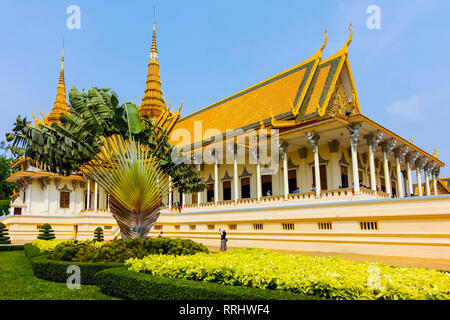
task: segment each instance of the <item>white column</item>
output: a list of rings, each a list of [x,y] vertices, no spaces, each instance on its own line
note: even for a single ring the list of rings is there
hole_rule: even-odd
[[[87,210],[90,210],[90,179],[87,179]]]
[[[353,178],[354,194],[360,194],[359,172],[358,165],[358,158],[357,147],[359,136],[360,124],[352,124],[354,125],[349,125],[348,128],[350,135],[351,152],[352,162],[352,174]]]
[[[385,141],[382,146],[383,161],[384,171],[385,184],[386,188],[385,192],[390,195],[392,195],[391,182],[390,178],[389,163],[388,164],[389,149],[388,145]]]
[[[427,196],[430,196],[431,195],[430,186],[429,176],[428,171],[428,167],[425,167],[424,170],[425,180],[426,188],[426,192]]]
[[[397,183],[397,195],[399,198],[403,198],[404,196],[403,184],[402,182],[401,173],[400,160],[398,155],[396,155],[395,159],[396,163],[396,167]]]
[[[220,200],[218,199],[219,197],[219,165],[217,161],[218,160],[215,160],[214,169],[214,202],[216,203]]]
[[[234,185],[234,198],[235,202],[237,202],[239,198],[239,189],[238,178],[239,180],[238,173],[238,167],[237,158],[237,154],[235,154],[234,157],[234,163],[233,161],[234,171],[233,179]]]
[[[281,142],[280,140],[279,147],[280,152],[283,160],[283,176],[284,194],[284,198],[288,200],[289,190],[288,171],[288,161],[287,148],[288,144],[285,142]]]
[[[369,164],[370,176],[370,182],[371,190],[376,191],[377,191],[377,185],[375,169],[375,165],[374,154],[376,146],[378,142],[379,141],[375,141],[375,137],[371,134],[365,137],[367,141],[368,147]]]
[[[202,192],[198,192],[197,195],[197,204],[199,205],[201,204],[202,196]],[[202,165],[198,164],[198,169],[200,173],[201,176],[201,166]]]
[[[49,182],[45,187],[45,193],[44,206],[44,210],[46,210],[48,214],[49,212],[50,214],[50,179]]]
[[[181,202],[183,207],[185,206],[186,202],[186,195],[185,193],[181,193]]]
[[[95,182],[94,187],[94,211],[97,211],[98,207],[98,184],[99,183]]]
[[[258,155],[256,167],[257,174],[256,179],[257,177],[257,197],[258,201],[261,199],[262,195],[262,188],[261,173],[261,169],[260,164],[259,157]]]
[[[339,189],[339,185],[340,187],[342,183],[341,174],[341,170],[339,160],[339,142],[336,140],[334,140],[328,143],[330,154],[329,168],[331,181],[330,189]]]
[[[438,195],[437,188],[437,183],[436,174],[437,173],[433,172],[432,177],[433,183],[433,187],[434,195]]]
[[[417,182],[418,192],[419,196],[423,196],[422,185],[420,169],[419,167],[416,167]]]
[[[314,171],[315,179],[316,197],[320,197],[321,195],[321,189],[320,172],[319,153],[318,146],[318,142],[320,138],[320,136],[314,132],[307,132],[307,137],[310,144],[311,145],[314,156]]]
[[[168,202],[169,210],[173,209],[172,208],[173,199],[172,198],[172,179],[173,178],[169,177],[169,187]]]
[[[407,175],[408,187],[408,196],[414,195],[413,186],[412,180],[411,167],[409,159],[407,159],[406,164]]]
[[[29,182],[29,183],[25,189],[26,191],[26,207],[27,205],[26,211],[27,213],[31,213],[32,194],[32,181],[33,181],[30,177]]]

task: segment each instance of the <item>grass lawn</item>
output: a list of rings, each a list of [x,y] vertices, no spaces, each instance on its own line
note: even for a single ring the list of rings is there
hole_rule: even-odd
[[[32,270],[29,262],[23,251],[6,251],[0,253],[0,300],[107,300],[116,299],[100,292],[98,286],[82,285],[79,290],[72,290],[68,289],[65,283],[57,283],[44,280],[35,277]]]

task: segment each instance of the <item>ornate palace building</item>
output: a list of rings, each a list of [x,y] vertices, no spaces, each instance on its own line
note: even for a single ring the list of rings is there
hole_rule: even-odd
[[[319,50],[308,59],[291,68],[178,120],[172,131],[171,142],[193,158],[208,186],[206,191],[195,194],[180,194],[174,186],[150,235],[154,237],[161,229],[166,236],[189,238],[213,247],[219,244],[219,228],[228,230],[229,247],[261,247],[286,250],[332,252],[450,259],[450,200],[448,179],[439,177],[439,172],[444,163],[437,158],[437,152],[431,154],[365,116],[362,112],[350,66],[348,52],[353,33],[350,28],[350,37],[340,51],[322,60],[322,52],[326,45],[327,37]],[[35,239],[40,225],[51,223],[58,238],[91,239],[96,226],[104,226],[106,239],[120,237],[119,229],[108,210],[108,196],[95,182],[84,179],[81,175],[60,176],[28,166],[27,159],[21,159],[13,165],[21,169],[7,180],[19,184],[20,193],[15,195],[10,215],[1,219],[9,228],[12,240],[27,241]],[[179,116],[168,108],[162,94],[155,34],[154,29],[145,93],[139,108],[141,115],[148,115],[160,123]],[[60,113],[71,112],[65,97],[64,70],[62,65],[54,108],[43,122],[58,121]],[[42,121],[35,118],[36,126]]]

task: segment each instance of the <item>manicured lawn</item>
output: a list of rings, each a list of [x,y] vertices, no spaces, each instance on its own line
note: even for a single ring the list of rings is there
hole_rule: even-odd
[[[97,286],[82,285],[79,290],[72,290],[68,289],[65,283],[57,283],[39,279],[35,277],[28,260],[23,251],[7,251],[5,252],[0,252],[0,300],[110,300],[115,298],[102,294]]]

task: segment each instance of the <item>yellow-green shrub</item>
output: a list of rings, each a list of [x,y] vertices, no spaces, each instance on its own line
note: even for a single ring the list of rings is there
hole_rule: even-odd
[[[268,289],[285,290],[315,296],[336,299],[450,299],[450,274],[433,270],[413,268],[395,268],[381,264],[367,263],[358,263],[335,257],[313,257],[278,253],[263,249],[242,249],[221,253],[207,254],[201,253],[191,256],[172,256],[150,255],[142,259],[130,259],[125,262],[129,269],[138,272],[145,272],[159,276],[205,281],[233,285],[238,285]]]
[[[32,245],[36,247],[42,252],[49,252],[53,251],[56,246],[64,242],[74,242],[70,240],[41,240],[37,239],[39,240],[34,240],[32,243]]]

